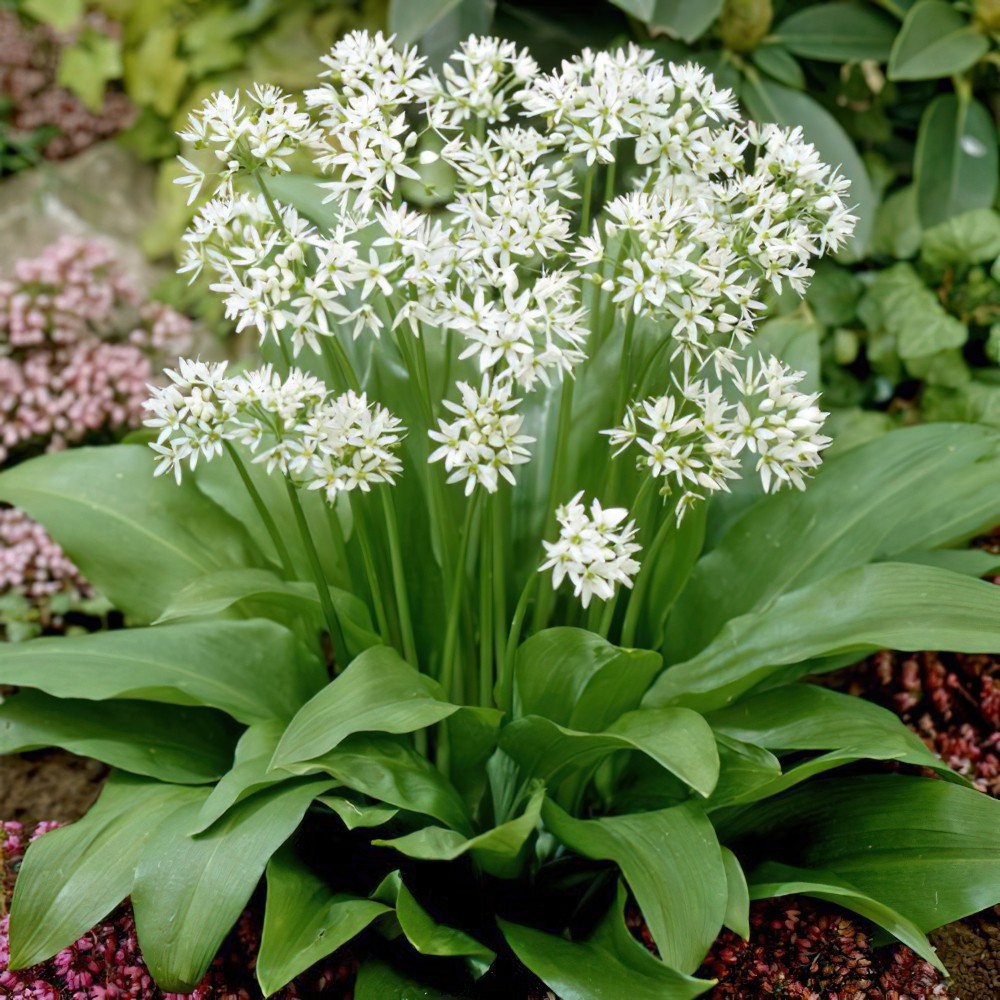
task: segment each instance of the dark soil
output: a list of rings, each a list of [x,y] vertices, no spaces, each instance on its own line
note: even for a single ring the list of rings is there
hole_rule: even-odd
[[[84,815],[96,799],[108,770],[106,766],[91,759],[79,757],[60,750],[42,750],[24,754],[0,757],[0,819],[27,823],[48,820],[64,823],[72,822]]]

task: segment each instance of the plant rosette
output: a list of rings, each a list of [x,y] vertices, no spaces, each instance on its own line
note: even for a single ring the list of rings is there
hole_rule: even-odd
[[[694,976],[722,925],[747,936],[749,899],[793,893],[836,899],[936,963],[926,931],[1000,901],[997,804],[954,775],[886,709],[800,681],[878,648],[1000,649],[1000,597],[961,542],[1000,519],[998,432],[972,424],[899,430],[822,464],[824,415],[814,393],[755,337],[763,283],[804,292],[814,258],[850,235],[845,183],[794,130],[741,124],[732,97],[696,67],[664,65],[639,48],[581,55],[544,75],[526,52],[496,39],[469,37],[438,75],[413,51],[360,32],[335,45],[304,112],[273,87],[211,98],[183,132],[190,192],[211,189],[187,236],[186,272],[207,272],[240,328],[258,330],[268,364],[251,371],[185,360],[147,403],[147,441],[40,457],[0,474],[0,496],[35,516],[131,625],[114,633],[35,640],[0,650],[0,682],[23,689],[0,707],[0,751],[56,744],[117,769],[87,817],[28,848],[9,920],[11,967],[26,967],[67,946],[129,895],[149,972],[164,990],[192,989],[263,876],[267,898],[257,976],[266,995],[349,940],[361,960],[356,996],[472,995],[485,975],[521,962],[562,998],[698,996],[712,985]],[[291,153],[310,152],[328,177],[319,191],[284,175]],[[888,759],[940,774],[832,773],[847,763]],[[634,940],[623,919],[629,896],[639,908],[659,957]]]

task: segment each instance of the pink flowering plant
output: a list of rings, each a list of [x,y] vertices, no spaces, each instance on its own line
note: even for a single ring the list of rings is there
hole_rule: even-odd
[[[0,651],[0,682],[24,688],[0,707],[3,751],[51,743],[103,759],[117,769],[91,813],[28,849],[10,912],[10,964],[25,967],[59,951],[130,895],[145,960],[163,990],[192,989],[263,876],[267,898],[257,974],[266,995],[349,940],[361,959],[355,996],[385,1000],[419,986],[449,995],[484,995],[520,962],[562,997],[697,997],[712,985],[694,976],[723,925],[746,938],[751,898],[809,893],[858,911],[936,964],[925,931],[999,901],[998,805],[957,777],[887,710],[801,681],[878,648],[1000,649],[1000,591],[984,582],[961,543],[1000,518],[998,433],[988,427],[937,425],[897,432],[823,463],[825,415],[805,373],[786,366],[756,329],[768,289],[802,294],[816,257],[841,245],[853,228],[845,182],[795,130],[740,122],[733,96],[695,66],[664,65],[642,49],[583,54],[544,74],[526,51],[498,39],[470,37],[437,74],[413,51],[361,32],[335,45],[304,110],[272,86],[209,99],[186,128],[185,184],[199,204],[182,269],[207,276],[239,328],[258,333],[266,363],[249,369],[185,359],[145,404],[149,442],[44,456],[0,475],[0,495],[38,517],[132,626],[96,636],[36,640]],[[324,174],[321,201],[285,180],[292,158],[309,155]],[[631,896],[658,954],[638,944],[623,920]],[[890,760],[913,766],[908,774],[860,764],[848,779],[830,772],[850,763]]]

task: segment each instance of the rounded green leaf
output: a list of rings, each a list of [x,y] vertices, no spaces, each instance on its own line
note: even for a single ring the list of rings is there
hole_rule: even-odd
[[[875,9],[855,3],[826,3],[816,4],[794,12],[777,26],[769,40],[802,57],[840,63],[865,60],[884,62],[888,59],[896,32],[892,21]]]
[[[975,99],[963,101],[953,93],[937,96],[926,108],[920,123],[914,160],[915,182],[920,223],[927,228],[974,209],[991,207],[997,192],[998,178],[997,128],[989,111]]]
[[[888,75],[891,80],[921,80],[945,77],[964,72],[978,61],[989,50],[989,39],[983,34],[979,33],[953,4],[942,0],[921,0],[908,11],[889,57]]]

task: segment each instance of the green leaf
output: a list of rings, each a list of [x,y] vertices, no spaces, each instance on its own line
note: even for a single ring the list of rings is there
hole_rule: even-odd
[[[563,1000],[620,1000],[623,996],[635,1000],[690,1000],[708,991],[715,981],[697,979],[681,974],[657,959],[633,938],[623,919],[625,895],[619,888],[618,899],[587,941],[576,942],[531,928],[501,920],[499,924],[506,940],[520,961],[546,983]]]
[[[452,995],[444,994],[436,987],[426,987],[412,979],[394,966],[372,958],[368,958],[360,963],[354,994],[355,1000],[461,1000]]]
[[[964,72],[977,62],[989,49],[989,39],[983,34],[979,33],[953,5],[943,0],[922,0],[909,10],[892,47],[888,68],[889,80],[924,80],[950,76]]]
[[[1000,256],[1000,213],[988,208],[981,208],[959,215],[927,230],[923,235],[921,246],[921,257],[931,267],[942,269],[954,265],[970,265],[986,261],[991,261]]]
[[[156,624],[196,617],[216,617],[233,608],[245,605],[254,613],[265,616],[275,607],[319,618],[322,612],[315,584],[298,581],[284,581],[270,570],[247,568],[213,573],[194,581],[182,590],[157,619]],[[381,644],[381,638],[374,632],[366,604],[353,595],[336,587],[329,587],[331,599],[344,632],[350,654],[354,657],[370,647]]]
[[[0,644],[0,683],[40,689],[51,695],[95,701],[122,698],[216,708],[247,724],[278,718],[290,719],[316,690],[319,671],[314,657],[298,645],[293,633],[267,620],[191,623],[121,630],[87,635],[38,639],[26,644]]]
[[[133,103],[149,106],[162,117],[171,118],[176,110],[188,76],[188,66],[178,53],[179,31],[173,24],[162,22],[153,26],[143,34],[137,44],[130,46],[126,51],[124,63],[126,89]]]
[[[996,834],[1000,820],[1000,804],[983,793],[941,781],[897,775],[854,776],[805,784],[787,795],[757,803],[727,818],[720,832],[729,841],[750,835],[776,852],[782,861],[802,867],[826,869],[860,892],[897,911],[924,932],[1000,903],[1000,854]]]
[[[488,966],[496,956],[492,950],[461,930],[439,923],[432,918],[402,882],[398,870],[387,876],[371,896],[375,899],[394,906],[399,925],[409,942],[420,954],[444,957],[456,956],[472,958]]]
[[[291,784],[259,793],[236,806],[226,817],[197,839],[189,835],[202,803],[196,799],[162,818],[145,842],[137,863],[131,895],[137,932],[145,961],[158,985],[166,991],[189,992],[198,984],[258,884],[269,858],[295,830],[313,799],[333,785],[325,779]]]
[[[464,706],[445,721],[452,750],[449,777],[471,810],[479,802],[488,784],[486,766],[496,748],[504,715],[500,710],[484,707]]]
[[[872,8],[853,3],[818,3],[793,13],[777,26],[769,40],[795,54],[806,58],[841,63],[865,60],[887,61],[896,32],[892,21]]]
[[[662,31],[687,43],[693,42],[706,32],[719,16],[723,7],[723,0],[653,0],[652,9],[648,17],[639,17],[647,22],[650,28]],[[627,10],[624,4],[618,4]]]
[[[1000,648],[1000,591],[992,585],[937,568],[906,564],[880,563],[845,571],[779,598],[767,610],[731,620],[713,642],[695,658],[669,668],[651,688],[645,702],[652,707],[680,703],[704,712],[730,704],[760,681],[777,672],[779,667],[846,652],[864,653],[881,648],[908,650],[935,649],[984,653]]]
[[[544,630],[531,637],[518,649],[515,670],[516,695],[521,715],[539,715],[558,724],[585,731],[595,732],[605,728],[622,714],[637,707],[646,688],[660,670],[662,662],[658,654],[650,651],[615,647],[596,634],[575,628],[559,627]]]
[[[408,733],[432,725],[457,711],[458,707],[442,700],[439,686],[435,681],[413,669],[390,647],[376,646],[355,658],[343,673],[305,704],[291,721],[275,752],[272,766],[278,768],[317,757],[335,747],[347,737],[359,732]]]
[[[995,485],[1000,475],[1000,459],[996,454],[1000,437],[994,429],[963,424],[936,424],[904,429],[885,435],[828,461],[804,494],[789,492],[763,498],[731,526],[716,549],[700,560],[670,619],[666,651],[670,663],[689,659],[706,645],[730,618],[766,609],[785,592],[817,582],[838,571],[919,548],[932,548],[961,541],[1000,520],[1000,496]]]
[[[286,847],[278,852],[269,860],[266,871],[267,891],[263,930],[256,969],[262,991],[268,996],[280,989],[316,962],[340,948],[363,930],[377,917],[390,911],[388,907],[375,901],[332,893],[325,882],[316,876],[298,860]]]
[[[860,757],[881,751],[912,765],[948,772],[947,766],[929,750],[920,738],[903,723],[896,714],[864,699],[810,684],[789,684],[745,698],[734,705],[709,713],[707,720],[716,732],[773,751],[851,749]]]
[[[450,861],[468,853],[482,870],[499,878],[515,878],[522,868],[525,845],[538,826],[545,788],[539,784],[532,793],[523,813],[516,818],[471,838],[467,838],[456,831],[431,826],[398,838],[372,841],[375,845],[390,847],[409,857],[423,860]]]
[[[781,84],[800,90],[805,89],[806,82],[804,72],[795,58],[787,49],[777,45],[766,44],[757,47],[749,54],[756,67]]]
[[[888,195],[879,205],[873,234],[872,249],[874,254],[891,258],[904,259],[916,256],[921,246],[922,232],[917,210],[917,191],[915,185],[909,184]]]
[[[963,102],[953,94],[944,94],[935,98],[925,110],[920,123],[914,160],[915,181],[920,222],[925,227],[931,227],[973,209],[991,207],[997,192],[998,176],[998,160],[996,127],[988,110],[975,99]]]
[[[721,851],[727,879],[728,899],[724,925],[739,936],[745,941],[749,940],[750,933],[749,914],[750,896],[746,877],[740,864],[734,853],[726,847],[722,847]]]
[[[258,564],[259,558],[245,529],[199,492],[191,481],[178,486],[172,480],[154,479],[152,455],[145,446],[121,445],[96,448],[77,448],[29,460],[0,473],[0,498],[23,509],[44,526],[86,576],[118,608],[136,621],[147,622],[156,618],[185,586],[208,573]]]
[[[755,800],[760,797],[761,790],[771,785],[782,776],[780,761],[769,751],[752,743],[735,739],[717,731],[716,736],[720,761],[720,775],[717,785],[705,807],[709,810],[716,810],[728,805]]]
[[[55,698],[26,688],[0,704],[0,755],[56,746],[79,755],[95,758],[114,767],[167,782],[196,784],[214,781],[227,771],[238,730],[226,716],[212,711],[151,704],[134,701],[112,701],[103,703],[97,712],[92,701]]]
[[[539,716],[530,716],[517,720],[505,727],[501,736],[500,746],[526,773],[543,780],[552,788],[574,771],[585,773],[614,751],[634,749],[644,753],[705,797],[711,793],[718,779],[719,764],[715,741],[711,728],[697,712],[642,709],[624,714],[603,733],[588,733],[565,728]]]
[[[965,575],[980,578],[1000,572],[1000,555],[979,549],[938,549],[934,550],[914,550],[897,556],[896,560],[935,566]]]
[[[750,897],[755,900],[791,895],[807,895],[830,902],[862,915],[887,931],[941,971],[946,972],[930,942],[915,924],[892,909],[864,894],[830,873],[816,870],[805,870],[771,862],[758,867],[751,876]]]
[[[858,315],[872,334],[885,333],[894,339],[898,356],[904,359],[922,358],[952,348],[963,346],[968,338],[968,327],[945,310],[939,298],[908,263],[901,262],[877,273],[859,304]]]
[[[551,833],[567,847],[586,858],[615,861],[631,889],[664,963],[685,973],[697,970],[722,925],[728,905],[727,877],[721,853],[713,828],[700,807],[692,802],[657,811],[578,821],[547,799],[543,807],[543,819]]]
[[[839,167],[844,176],[852,182],[848,197],[859,220],[849,246],[851,260],[862,256],[870,241],[877,203],[877,199],[863,162],[850,138],[833,116],[810,96],[773,81],[754,76],[748,78],[741,95],[751,116],[759,122],[772,122],[785,126],[801,126],[806,140],[814,145],[824,162]]]
[[[106,89],[109,82],[119,77],[122,71],[121,42],[96,30],[86,29],[75,43],[62,51],[57,72],[57,83],[76,94],[90,111],[99,114],[104,106]]]
[[[373,828],[383,825],[398,815],[399,809],[378,805],[369,805],[361,803],[345,796],[331,794],[319,797],[319,801],[336,813],[348,830],[363,828]]]
[[[181,805],[204,793],[198,789],[164,783],[122,774],[114,774],[106,782],[98,800],[84,818],[71,825],[47,833],[30,845],[21,864],[12,899],[10,925],[10,969],[24,968],[46,960],[84,935],[130,894],[136,864],[146,838],[169,815]]]
[[[283,720],[274,719],[255,723],[245,730],[237,743],[231,765],[213,788],[201,807],[196,822],[189,832],[193,835],[203,832],[222,816],[236,803],[256,792],[288,779],[289,773],[270,769],[270,760],[284,730]]]
[[[85,0],[22,0],[20,7],[25,14],[37,20],[50,25],[58,31],[65,31],[71,28],[81,20],[85,11]]]
[[[379,734],[358,734],[347,738],[334,750],[314,760],[289,765],[288,771],[301,774],[327,773],[349,788],[383,802],[437,819],[448,826],[469,836],[473,833],[465,804],[457,791],[426,758],[392,737]]]

